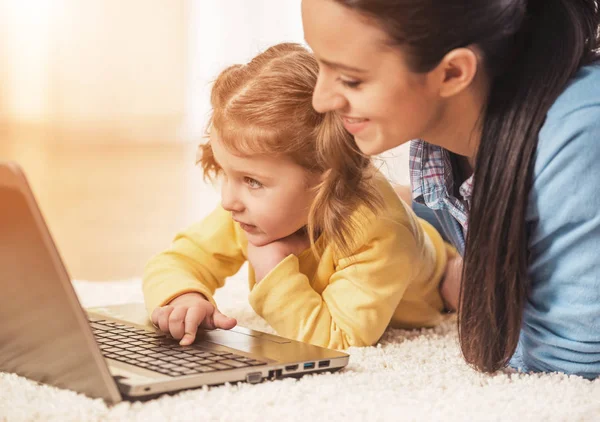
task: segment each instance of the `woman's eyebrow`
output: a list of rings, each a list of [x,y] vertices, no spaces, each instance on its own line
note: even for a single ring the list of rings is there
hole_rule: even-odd
[[[327,60],[320,59],[319,61],[328,67],[336,69],[344,70],[352,72],[361,73],[367,73],[367,70],[358,68],[340,63],[327,61]]]

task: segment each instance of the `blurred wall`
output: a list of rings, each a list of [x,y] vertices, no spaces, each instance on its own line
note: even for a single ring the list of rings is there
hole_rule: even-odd
[[[52,126],[66,137],[72,136],[91,140],[109,135],[113,138],[150,142],[174,137],[173,133],[178,133],[185,114],[185,89],[187,42],[186,0],[0,0],[0,78],[1,84],[0,119],[11,124]]]

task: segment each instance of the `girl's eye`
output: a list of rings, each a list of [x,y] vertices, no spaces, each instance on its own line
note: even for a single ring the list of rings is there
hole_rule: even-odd
[[[361,81],[353,80],[348,80],[342,79],[340,78],[341,83],[346,87],[353,89],[358,88],[362,82]]]
[[[254,179],[249,177],[245,177],[244,180],[249,187],[255,189],[262,188],[263,186],[260,182]]]

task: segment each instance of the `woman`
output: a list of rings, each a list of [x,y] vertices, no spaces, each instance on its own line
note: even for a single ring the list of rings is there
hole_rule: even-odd
[[[465,359],[481,371],[492,372],[508,364],[525,371],[557,371],[594,378],[600,374],[600,260],[596,257],[600,244],[600,72],[598,57],[600,15],[597,0],[447,0],[436,2],[421,0],[302,0],[304,35],[320,63],[320,72],[312,103],[318,112],[338,111],[362,152],[371,156],[414,139],[411,146],[411,178],[414,200],[432,210],[447,238],[458,248],[464,259],[459,305],[459,338]]]

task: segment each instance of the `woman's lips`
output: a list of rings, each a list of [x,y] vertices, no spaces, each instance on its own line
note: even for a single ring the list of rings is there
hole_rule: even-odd
[[[349,117],[342,116],[342,120],[345,127],[347,131],[354,135],[358,134],[361,131],[368,125],[369,119]]]

